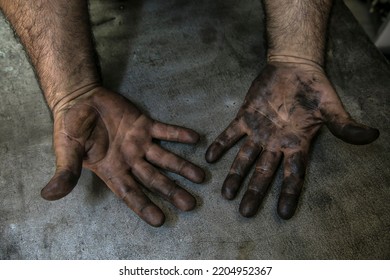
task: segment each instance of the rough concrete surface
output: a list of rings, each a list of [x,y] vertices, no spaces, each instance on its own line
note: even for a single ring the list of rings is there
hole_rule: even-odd
[[[52,149],[52,120],[24,51],[4,19],[0,18],[0,259],[390,259],[390,219],[389,116],[390,66],[372,44],[342,2],[338,0],[332,12],[327,57],[327,71],[345,105],[355,119],[379,128],[382,134],[377,141],[367,146],[355,146],[346,144],[332,136],[326,128],[321,130],[312,147],[310,162],[302,196],[295,216],[287,222],[277,217],[276,206],[282,176],[280,169],[258,214],[250,219],[240,217],[238,207],[243,191],[232,201],[225,201],[220,194],[220,188],[239,146],[238,144],[216,164],[207,164],[203,158],[206,148],[234,117],[252,81],[265,64],[264,31],[262,7],[259,0],[223,0],[211,1],[165,0],[123,1],[91,0],[91,11],[93,28],[106,86],[126,96],[151,116],[161,121],[190,127],[201,133],[202,141],[195,146],[172,143],[161,143],[165,147],[207,169],[207,181],[199,186],[177,176],[169,174],[198,198],[198,206],[195,211],[183,213],[156,196],[151,197],[167,214],[167,221],[162,228],[153,228],[144,223],[105,187],[91,172],[84,170],[78,185],[71,194],[59,201],[49,202],[40,198],[40,190],[53,175],[55,158]]]

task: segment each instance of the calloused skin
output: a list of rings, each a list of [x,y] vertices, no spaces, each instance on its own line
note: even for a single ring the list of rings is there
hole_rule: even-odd
[[[161,172],[159,168],[174,172],[196,183],[202,182],[204,178],[204,171],[197,166],[164,149],[152,140],[155,139],[193,144],[197,142],[199,138],[198,134],[190,129],[166,124],[153,120],[139,111],[132,103],[123,97],[102,87],[97,87],[53,111],[54,119],[54,147],[57,160],[56,165],[56,173],[41,193],[44,198],[50,200],[60,199],[70,193],[77,183],[82,167],[90,169],[106,183],[108,187],[132,209],[135,213],[152,226],[160,226],[164,223],[165,217],[163,213],[144,193],[141,188],[145,187],[151,191],[160,195],[179,209],[186,211],[192,210],[196,205],[196,200],[191,194],[176,184]]]
[[[252,84],[242,106],[234,120],[230,124],[216,139],[210,146],[206,153],[206,160],[213,163],[217,160],[242,137],[246,136],[245,142],[240,149],[223,184],[222,195],[227,199],[234,199],[252,165],[256,162],[255,170],[240,204],[239,211],[243,216],[248,217],[255,215],[272,181],[279,164],[283,160],[284,176],[278,203],[278,213],[281,218],[288,219],[294,215],[302,188],[308,160],[308,155],[311,142],[317,131],[325,124],[335,136],[351,144],[367,144],[379,137],[379,131],[356,122],[351,117],[345,110],[336,92],[322,70],[311,65],[279,62],[273,62],[268,64]]]

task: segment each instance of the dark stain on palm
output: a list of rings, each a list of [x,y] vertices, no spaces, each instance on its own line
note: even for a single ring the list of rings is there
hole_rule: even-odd
[[[311,110],[317,110],[318,108],[319,103],[318,99],[310,95],[305,92],[299,91],[296,96],[297,101],[304,109]]]
[[[319,105],[319,100],[318,96],[319,94],[316,90],[312,88],[313,81],[309,80],[308,81],[304,81],[298,77],[297,76],[298,86],[298,93],[297,91],[296,97],[298,104],[305,109],[310,110],[317,110]]]
[[[257,111],[252,110],[250,111],[245,110],[242,114],[242,117],[247,126],[253,133],[253,135],[256,135],[256,138],[265,139],[267,139],[272,133],[271,129],[275,126],[273,122],[272,123],[272,118],[271,116],[262,114]]]
[[[282,140],[281,138],[280,148],[284,150],[285,149],[292,148],[296,148],[301,146],[301,140],[297,135],[291,134],[286,134]]]

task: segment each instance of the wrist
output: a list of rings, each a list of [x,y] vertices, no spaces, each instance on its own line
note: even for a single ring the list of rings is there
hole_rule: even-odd
[[[61,91],[51,94],[46,97],[48,105],[52,112],[54,114],[68,106],[72,104],[75,100],[83,97],[87,97],[92,95],[95,89],[101,87],[100,82],[90,82],[80,87],[67,91],[61,92]]]
[[[324,73],[323,61],[319,61],[318,59],[311,59],[313,58],[303,56],[290,54],[286,53],[277,53],[269,52],[267,56],[267,63],[283,63],[295,65],[300,65],[306,68],[311,68],[319,71],[323,73]]]

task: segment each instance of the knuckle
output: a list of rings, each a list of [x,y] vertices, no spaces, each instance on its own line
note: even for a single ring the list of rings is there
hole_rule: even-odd
[[[255,169],[256,172],[260,175],[267,177],[269,177],[273,175],[273,170],[271,166],[267,164],[265,164],[263,165],[257,166]]]

